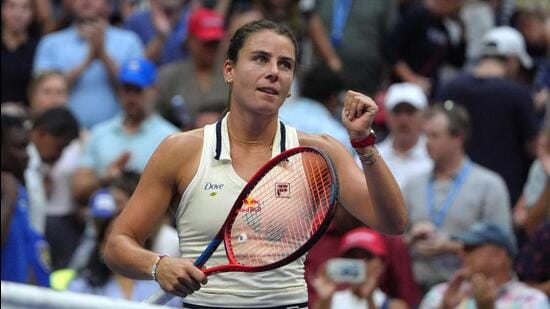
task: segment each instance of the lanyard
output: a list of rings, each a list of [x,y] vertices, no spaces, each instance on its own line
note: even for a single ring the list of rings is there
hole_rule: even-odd
[[[469,159],[465,159],[465,161],[459,173],[455,179],[443,202],[442,206],[438,212],[435,208],[434,179],[433,177],[429,180],[427,188],[427,203],[429,213],[431,220],[435,225],[438,229],[442,226],[447,215],[448,210],[454,202],[458,193],[464,182],[471,168],[472,163]]]
[[[341,44],[343,33],[344,27],[352,4],[352,0],[334,0],[333,5],[332,27],[331,32],[331,41],[333,46],[337,47]]]

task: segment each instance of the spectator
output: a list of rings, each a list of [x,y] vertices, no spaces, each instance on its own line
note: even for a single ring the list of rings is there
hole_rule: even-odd
[[[206,125],[214,123],[220,119],[223,113],[226,108],[224,103],[215,104],[211,105],[203,106],[199,109],[193,125],[193,129],[203,128]]]
[[[317,54],[327,66],[333,70],[337,71],[341,70],[342,66],[341,60],[330,43],[325,29],[319,16],[315,13],[313,5],[304,5],[305,1],[302,2],[289,0],[278,1],[274,0],[260,0],[258,1],[251,1],[252,5],[250,9],[231,17],[229,27],[229,33],[232,35],[236,29],[247,23],[255,20],[266,19],[279,23],[285,24],[293,33],[297,39],[301,55],[299,55],[298,62],[303,64],[306,59],[302,53],[304,49],[304,44],[309,37]]]
[[[34,0],[2,0],[2,11],[1,9],[2,29],[1,66],[1,103],[8,102],[16,102],[20,104],[28,106],[28,99],[26,93],[27,87],[31,79],[33,60],[38,42],[39,38],[31,34],[30,28],[34,15],[33,5]]]
[[[423,116],[424,111],[428,104],[428,100],[422,89],[418,85],[410,83],[399,83],[391,85],[388,89],[385,99],[385,108],[388,112],[386,115],[386,121],[389,131],[389,135],[378,146],[379,151],[387,160],[388,166],[402,189],[407,179],[424,171],[432,169],[432,162],[426,150],[426,138],[422,132]]]
[[[161,141],[169,135],[178,131],[177,129],[157,114],[152,112],[152,106],[157,97],[156,78],[156,69],[153,63],[143,58],[135,58],[123,64],[119,74],[120,89],[119,94],[122,105],[122,113],[94,127],[87,140],[80,166],[76,171],[73,180],[73,192],[79,201],[85,203],[93,192],[120,174],[123,170],[128,169],[141,172],[144,168],[151,155]]]
[[[76,158],[80,154],[79,145],[71,143],[79,137],[79,126],[74,116],[63,106],[47,109],[35,118],[31,135],[31,144],[27,147],[30,159],[28,166],[25,172],[25,179],[29,192],[30,205],[29,212],[31,223],[36,230],[45,235],[51,248],[52,268],[57,269],[67,265],[72,254],[78,243],[83,226],[75,218],[78,209],[75,205],[71,193],[70,178]],[[68,150],[76,146],[76,150]]]
[[[350,283],[345,289],[337,291],[338,283],[335,279],[331,277],[327,264],[324,268],[320,270],[318,276],[313,283],[319,297],[317,303],[312,307],[317,309],[330,308],[346,308],[350,309],[357,308],[409,308],[404,301],[391,298],[379,289],[379,285],[381,276],[385,270],[385,260],[388,254],[382,236],[376,232],[365,227],[361,227],[352,230],[345,234],[340,244],[339,249],[340,256],[348,259],[359,260],[364,263],[365,270],[364,272],[365,276],[361,282],[356,282]],[[362,273],[357,268],[357,274]]]
[[[503,177],[507,185],[512,205],[516,203],[525,182],[533,146],[533,142],[537,131],[534,110],[529,88],[514,81],[521,67],[527,68],[532,66],[532,60],[525,51],[524,41],[520,33],[509,27],[500,27],[490,30],[484,39],[485,47],[483,53],[484,57],[471,73],[466,72],[458,76],[442,87],[437,96],[440,100],[451,100],[465,107],[471,116],[472,124],[472,134],[470,142],[466,145],[466,151],[473,161],[498,173]],[[502,135],[509,138],[502,139]]]
[[[337,120],[342,106],[340,99],[340,94],[346,90],[343,77],[338,73],[321,64],[311,68],[305,75],[301,87],[301,96],[295,99],[291,99],[283,105],[279,112],[280,118],[292,126],[306,133],[325,134],[331,135],[345,145],[349,152],[354,154],[347,132],[343,125]]]
[[[465,55],[465,44],[462,26],[456,20],[456,15],[465,0],[422,0],[423,3],[410,8],[407,14],[400,19],[390,32],[387,42],[387,55],[392,68],[394,82],[400,81],[418,84],[427,94],[432,94],[438,81],[440,68],[445,64],[449,64],[460,69],[464,61]]]
[[[63,74],[59,71],[44,71],[35,75],[30,82],[28,89],[28,94],[30,101],[30,114],[32,119],[48,109],[54,107],[65,106],[68,101],[68,93],[69,91],[67,82]]]
[[[29,131],[25,126],[22,118],[2,114],[1,125],[1,166],[2,170],[1,177],[2,200],[1,205],[1,233],[2,237],[0,254],[1,258],[1,280],[33,284],[44,286],[49,286],[49,248],[42,236],[31,227],[27,213],[28,203],[27,191],[24,186],[24,174],[28,161],[27,146],[30,139]]]
[[[160,70],[159,75],[160,97],[160,112],[164,117],[185,130],[190,129],[198,111],[201,107],[225,101],[227,96],[227,88],[222,75],[223,61],[219,46],[225,34],[223,17],[211,9],[202,8],[195,11],[189,18],[189,32],[186,42],[187,47],[190,52],[190,57],[172,64],[167,65]]]
[[[40,43],[34,61],[34,71],[39,72],[45,70],[60,70],[65,74],[70,88],[70,94],[68,105],[83,127],[88,129],[99,122],[104,121],[114,116],[120,110],[115,93],[117,78],[118,66],[131,58],[142,55],[142,47],[138,37],[134,33],[107,25],[105,10],[107,6],[107,0],[74,0],[71,7],[75,20],[73,25],[67,29],[52,33],[44,37]]]
[[[317,10],[324,27],[330,35],[331,43],[342,63],[342,74],[349,83],[349,88],[371,95],[375,94],[381,85],[384,75],[383,42],[383,38],[388,34],[393,22],[393,16],[395,9],[393,5],[394,1],[379,0],[371,1],[352,0],[348,1],[317,1]]]
[[[188,55],[183,47],[183,43],[186,38],[188,30],[188,24],[189,6],[186,0],[149,0],[150,5],[148,9],[138,11],[128,17],[124,24],[124,28],[133,31],[138,35],[145,46],[145,56],[152,61],[159,65],[174,62],[183,59]]]
[[[403,300],[411,307],[416,307],[420,301],[422,296],[419,289],[414,281],[411,266],[411,259],[408,253],[407,248],[401,237],[381,234],[385,246],[388,253],[385,259],[385,271],[381,276],[378,287],[391,298],[398,298]],[[337,207],[335,215],[328,229],[321,238],[309,251],[305,264],[305,278],[308,285],[308,302],[311,307],[317,303],[318,294],[315,290],[313,282],[325,263],[331,258],[340,256],[338,251],[333,248],[338,248],[344,234],[354,229],[363,227],[365,226],[342,207]]]
[[[442,105],[436,105],[430,108],[427,113],[424,128],[427,138],[427,148],[434,165],[432,170],[411,177],[404,187],[403,192],[409,212],[409,229],[406,237],[413,260],[413,270],[418,283],[425,292],[436,283],[447,281],[459,266],[457,243],[450,240],[449,235],[462,231],[477,222],[484,221],[496,224],[506,230],[511,231],[510,201],[503,180],[495,173],[475,163],[464,154],[464,145],[469,137],[470,127],[468,115],[464,108],[449,101]]]
[[[42,178],[42,173],[48,171],[49,187],[50,194],[46,196],[46,226],[45,235],[52,251],[52,269],[66,267],[71,256],[83,231],[83,220],[80,205],[76,202],[71,189],[71,178],[78,165],[81,156],[83,139],[85,132],[81,131],[80,138],[75,138],[63,151],[60,158],[46,170],[38,170],[38,176]],[[63,74],[58,71],[43,71],[32,78],[28,91],[31,105],[30,116],[35,119],[47,110],[66,106],[68,98],[68,86]]]
[[[526,243],[522,246],[516,262],[515,268],[519,278],[534,287],[538,288],[543,291],[546,295],[550,295],[550,247],[546,245],[550,240],[550,181],[548,180],[550,176],[550,114],[547,114],[546,122],[541,134],[537,149],[537,159],[533,163],[530,170],[528,180],[524,189],[526,216],[525,225],[528,236]]]
[[[103,261],[103,251],[112,222],[123,209],[136,186],[141,175],[134,172],[123,172],[120,176],[114,179],[107,190],[101,190],[91,200],[89,214],[96,236],[94,240],[93,250],[90,251],[86,265],[81,269],[77,269],[77,277],[68,283],[68,291],[93,294],[119,299],[124,299],[136,301],[143,301],[158,289],[156,282],[141,280],[132,280],[111,271]],[[181,300],[175,299],[168,305],[181,307]],[[177,235],[175,240],[171,237],[175,242],[171,246],[179,253],[177,242]],[[154,238],[147,241],[146,247],[151,248],[154,243]],[[158,252],[174,254],[173,250],[167,252],[165,247]],[[173,229],[174,234],[178,234]]]
[[[517,250],[513,237],[509,232],[496,225],[488,223],[477,223],[453,237],[464,245],[461,251],[462,267],[447,283],[443,283],[433,287],[425,297],[420,307],[421,309],[440,308],[536,308],[545,309],[549,308],[547,297],[539,291],[529,287],[515,279],[512,268],[512,262]]]

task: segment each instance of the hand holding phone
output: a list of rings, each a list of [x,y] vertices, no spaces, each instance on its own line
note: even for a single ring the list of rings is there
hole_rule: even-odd
[[[326,269],[326,273],[329,278],[335,282],[340,283],[351,283],[356,284],[361,283],[365,281],[367,275],[366,266],[364,261],[360,259],[337,258],[333,258],[327,261]]]

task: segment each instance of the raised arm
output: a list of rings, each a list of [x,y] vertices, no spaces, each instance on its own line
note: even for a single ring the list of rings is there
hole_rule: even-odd
[[[115,271],[125,276],[136,279],[152,279],[153,264],[157,264],[156,279],[164,290],[183,297],[200,288],[200,283],[205,283],[206,279],[203,273],[197,268],[192,265],[192,261],[185,260],[178,257],[167,257],[158,262],[159,254],[142,248],[144,243],[162,219],[172,200],[187,184],[196,169],[196,152],[200,153],[200,144],[195,136],[183,133],[172,136],[163,141],[153,155],[146,167],[135,191],[127,205],[117,219],[109,237],[105,253],[106,262]]]
[[[340,183],[340,195],[339,200],[346,209],[359,220],[371,227],[382,232],[390,234],[399,234],[404,232],[407,221],[407,215],[402,194],[392,174],[382,158],[379,154],[374,145],[356,148],[361,160],[362,170],[358,168],[356,162],[347,152],[344,147],[334,140],[328,149],[335,163]],[[364,140],[370,133],[372,122],[377,109],[375,102],[370,98],[358,92],[348,91],[345,97],[342,115],[342,121],[348,131],[351,140],[356,141]]]

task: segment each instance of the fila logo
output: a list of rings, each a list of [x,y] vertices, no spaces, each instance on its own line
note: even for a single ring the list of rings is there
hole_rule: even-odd
[[[289,198],[290,196],[290,183],[286,182],[279,182],[275,183],[275,194],[276,198]]]

